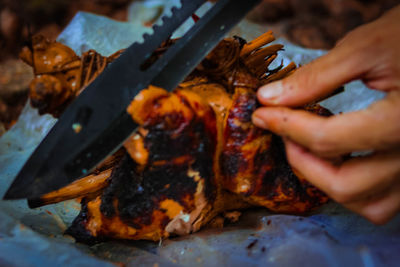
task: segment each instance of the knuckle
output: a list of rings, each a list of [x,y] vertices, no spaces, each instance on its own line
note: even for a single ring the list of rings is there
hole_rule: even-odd
[[[329,147],[327,145],[325,141],[320,135],[316,135],[311,142],[310,147],[310,148],[313,152],[322,153],[327,152],[328,149],[329,151]]]
[[[354,196],[355,196],[354,192],[347,186],[345,182],[344,182],[340,179],[335,179],[331,184],[329,191],[330,196],[337,202],[342,204],[350,202],[354,200]]]
[[[375,213],[367,212],[369,211],[362,213],[361,214],[361,215],[374,224],[379,225],[385,224],[385,223],[389,221],[390,217],[390,216],[382,212]]]
[[[311,139],[310,149],[314,152],[318,153],[319,154],[328,154],[332,152],[334,148],[335,147],[333,143],[329,141],[329,140],[326,136],[323,131],[319,131],[314,135],[312,141]]]

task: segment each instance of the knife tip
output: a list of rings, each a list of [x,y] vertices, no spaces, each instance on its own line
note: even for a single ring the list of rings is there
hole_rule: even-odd
[[[37,194],[37,190],[35,190],[35,188],[34,184],[28,185],[24,184],[26,183],[21,183],[21,181],[20,176],[17,176],[17,177],[8,189],[2,199],[5,200],[10,200],[25,199],[31,196],[36,196]]]
[[[17,191],[11,189],[14,189],[12,188],[13,187],[9,188],[7,192],[5,194],[2,199],[5,200],[13,200],[22,198],[23,197],[19,197],[15,192]]]
[[[34,188],[34,186],[30,186],[26,187],[27,186],[22,186],[17,183],[13,183],[10,187],[6,192],[2,199],[5,200],[15,200],[20,199],[37,198],[44,194],[39,189],[40,188]]]

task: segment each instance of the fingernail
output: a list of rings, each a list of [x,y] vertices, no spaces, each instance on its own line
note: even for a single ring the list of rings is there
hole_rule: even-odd
[[[281,81],[277,81],[277,82],[272,83],[264,86],[259,89],[258,93],[259,95],[262,99],[271,103],[278,103],[279,97],[282,95],[283,91],[283,86]]]
[[[256,113],[254,113],[252,117],[252,120],[253,124],[260,128],[267,129],[268,129],[268,125],[266,123],[262,118],[258,117]]]

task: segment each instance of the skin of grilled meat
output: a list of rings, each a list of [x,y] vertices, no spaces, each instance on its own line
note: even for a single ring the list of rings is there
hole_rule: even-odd
[[[134,98],[127,111],[141,127],[124,143],[124,155],[111,166],[110,176],[102,189],[87,195],[82,201],[82,210],[67,232],[82,242],[100,241],[106,238],[159,240],[175,235],[182,235],[197,231],[222,212],[254,206],[261,206],[276,212],[302,214],[328,201],[324,194],[303,179],[298,177],[288,164],[282,139],[268,131],[255,127],[251,121],[251,115],[259,105],[256,98],[256,89],[261,85],[291,74],[294,69],[294,64],[274,69],[268,68],[282,46],[278,45],[262,47],[273,40],[271,33],[267,33],[249,43],[239,38],[225,39],[208,55],[192,74],[171,93],[151,85]],[[331,115],[327,110],[317,105],[310,105],[303,108],[323,116]],[[150,65],[166,49],[162,46],[146,64]]]
[[[327,197],[321,192],[304,180],[297,179],[287,162],[283,143],[280,137],[253,125],[251,121],[251,115],[258,106],[256,95],[252,89],[244,88],[236,88],[233,101],[224,124],[222,147],[219,159],[221,168],[222,182],[224,187],[232,192],[242,195],[246,201],[258,206],[263,206],[272,211],[284,213],[303,213],[327,201]],[[322,107],[312,107],[316,111],[320,111]]]
[[[72,49],[58,42],[51,42],[42,36],[35,36],[32,40],[31,47],[24,47],[19,56],[24,62],[33,67],[35,77],[31,82],[29,88],[29,96],[32,106],[38,109],[39,114],[49,113],[58,116],[63,109],[67,106],[74,97],[76,91],[80,89],[77,80],[79,69],[79,58]]]
[[[37,108],[40,115],[48,113],[58,118],[65,109],[79,94],[85,87],[88,84],[104,70],[108,63],[117,58],[123,50],[119,51],[109,57],[104,57],[92,49],[84,53],[81,57],[77,56],[73,50],[67,46],[55,41],[51,41],[40,35],[35,35],[31,41],[31,45],[23,48],[19,56],[22,60],[33,68],[35,77],[31,82],[29,88],[29,96],[32,107]]]
[[[190,91],[178,90],[171,94],[160,88],[152,87],[141,92],[132,103],[128,110],[136,121],[141,124],[141,128],[124,143],[128,153],[111,175],[111,183],[104,191],[102,195],[93,200],[84,203],[84,209],[68,232],[80,237],[77,233],[83,233],[82,226],[89,232],[89,236],[108,236],[129,239],[143,239],[158,240],[167,237],[171,234],[187,234],[193,231],[197,231],[204,222],[204,217],[212,207],[216,197],[216,186],[215,173],[213,166],[216,150],[216,121],[215,114],[210,106],[198,95]]]

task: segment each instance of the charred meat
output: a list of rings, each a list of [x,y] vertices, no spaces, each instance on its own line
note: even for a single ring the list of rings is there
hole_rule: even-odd
[[[274,212],[302,214],[328,201],[324,194],[303,179],[298,178],[288,164],[281,138],[252,124],[251,115],[258,106],[256,91],[259,86],[291,74],[296,69],[294,64],[271,69],[270,65],[281,49],[282,45],[266,45],[275,39],[270,31],[249,43],[238,37],[223,40],[184,81],[171,93],[153,86],[143,90],[131,103],[127,111],[141,127],[125,142],[123,149],[95,172],[67,187],[43,196],[30,204],[36,206],[56,202],[70,198],[82,197],[82,210],[67,232],[80,241],[90,242],[108,238],[157,240],[174,235],[182,235],[197,231],[222,212],[254,206],[263,206]],[[24,60],[33,66],[37,75],[31,86],[31,102],[42,107],[42,111],[56,115],[63,110],[64,104],[75,97],[113,58],[104,58],[92,51],[96,59],[80,58],[59,43],[49,43],[42,40],[44,48],[33,47],[26,55]],[[58,61],[50,59],[50,66],[43,62],[43,54],[47,54],[51,58],[53,49],[65,50]],[[317,105],[309,105],[303,108],[319,115],[329,116],[330,112]],[[146,64],[150,64],[166,50],[172,41],[163,44]],[[41,100],[46,104],[38,104]]]

